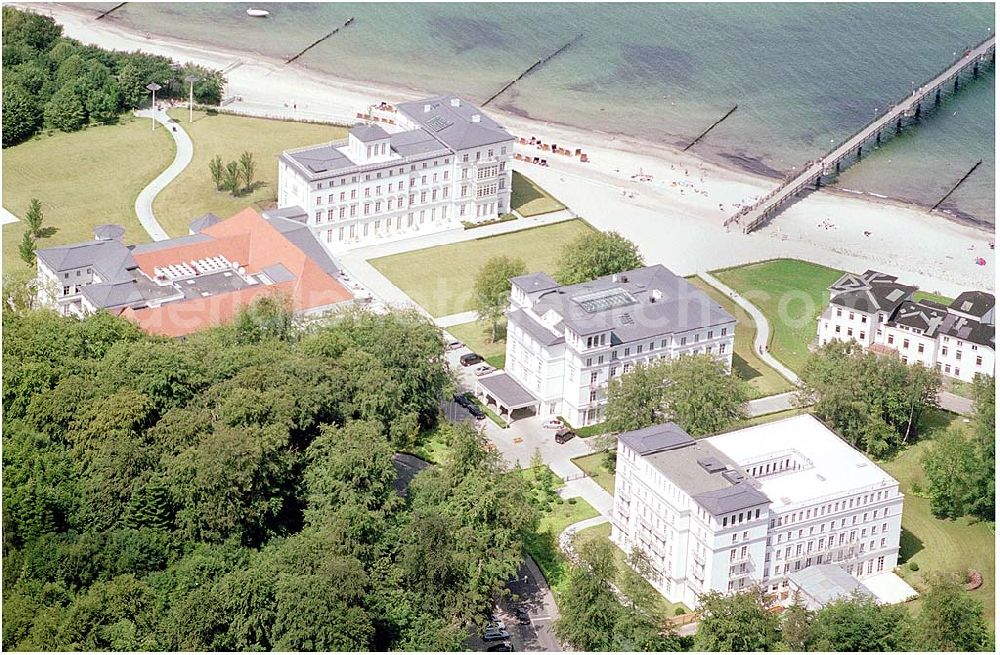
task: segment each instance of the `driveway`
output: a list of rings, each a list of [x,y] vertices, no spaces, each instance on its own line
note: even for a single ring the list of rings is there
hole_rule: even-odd
[[[193,155],[193,144],[180,123],[171,122],[165,111],[157,111],[150,109],[135,111],[135,116],[149,118],[153,111],[157,124],[162,124],[174,140],[176,147],[176,154],[174,160],[166,169],[141,191],[135,202],[135,212],[140,222],[153,241],[167,240],[169,236],[157,220],[153,212],[153,202],[157,194],[173,181],[187,166],[191,162]]]

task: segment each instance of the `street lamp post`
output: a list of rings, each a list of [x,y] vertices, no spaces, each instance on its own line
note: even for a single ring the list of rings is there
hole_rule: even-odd
[[[156,131],[155,130],[156,121],[155,114],[156,110],[155,95],[156,91],[162,89],[161,85],[160,85],[155,82],[152,82],[145,87],[152,92],[152,97],[151,112],[152,126],[152,130]]]
[[[189,75],[184,78],[189,84],[189,123],[193,123],[193,83],[202,79],[194,75]]]

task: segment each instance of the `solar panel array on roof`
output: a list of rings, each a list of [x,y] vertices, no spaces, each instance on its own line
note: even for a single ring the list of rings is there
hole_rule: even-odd
[[[440,132],[454,124],[450,121],[441,116],[434,116],[426,121],[426,125],[435,132]]]
[[[578,304],[588,313],[594,313],[608,310],[614,308],[628,306],[636,303],[635,298],[625,290],[619,288],[615,288],[579,296],[573,299]]]

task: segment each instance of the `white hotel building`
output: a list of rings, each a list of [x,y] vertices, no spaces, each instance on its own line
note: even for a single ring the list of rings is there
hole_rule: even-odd
[[[479,109],[456,97],[448,95],[397,105],[394,125],[359,124],[351,128],[347,139],[283,152],[279,157],[278,207],[297,207],[320,242],[334,252],[459,227],[463,221],[482,222],[510,211],[511,180],[514,137]]]
[[[800,573],[812,566],[840,567],[881,600],[894,603],[915,593],[891,571],[897,564],[903,500],[897,481],[809,414],[696,440],[672,423],[621,434],[618,441],[615,501],[612,517],[612,540],[627,552],[636,547],[648,553],[654,572],[649,582],[669,600],[695,607],[701,594],[711,591],[734,592],[757,585],[781,601],[789,599],[791,589],[819,599],[827,589],[809,589],[817,576]]]
[[[608,382],[630,370],[634,366],[685,354],[710,353],[731,367],[736,319],[700,290],[660,265],[654,265],[563,287],[543,272],[513,278],[508,316],[505,371],[477,379],[477,394],[505,414],[521,408],[533,407],[540,416],[562,416],[576,427],[602,422]]]
[[[944,376],[971,382],[977,373],[993,377],[995,369],[995,300],[992,294],[979,291],[965,291],[947,306],[928,300],[913,301],[913,294],[918,288],[899,284],[896,277],[870,270],[860,275],[846,273],[830,287],[830,303],[818,320],[817,334],[818,344],[823,345],[832,340],[853,341],[878,352],[897,353],[904,362],[938,368]]]

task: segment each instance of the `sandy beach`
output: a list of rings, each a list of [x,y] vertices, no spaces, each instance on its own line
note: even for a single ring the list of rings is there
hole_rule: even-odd
[[[753,236],[724,230],[723,222],[738,206],[776,186],[775,180],[723,168],[676,150],[613,135],[530,119],[491,107],[487,112],[515,135],[586,152],[591,162],[543,152],[532,146],[517,146],[518,153],[547,158],[547,168],[519,161],[514,165],[599,229],[616,230],[640,244],[649,263],[661,263],[681,275],[775,257],[799,258],[838,268],[859,271],[874,267],[930,291],[951,295],[968,288],[995,289],[994,233],[927,214],[926,210],[844,193],[815,192],[787,209]],[[287,65],[246,52],[226,51],[126,30],[111,20],[93,21],[95,13],[71,6],[11,4],[55,17],[69,37],[114,50],[140,50],[227,71],[227,95],[241,98],[226,109],[252,115],[352,123],[371,104],[415,99],[425,95],[415,90],[363,84],[320,75],[299,64]],[[987,261],[986,267],[974,263],[979,256]],[[638,181],[639,173],[652,179]]]

